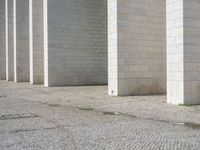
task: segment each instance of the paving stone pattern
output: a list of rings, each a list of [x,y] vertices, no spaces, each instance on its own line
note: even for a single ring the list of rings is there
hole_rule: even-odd
[[[26,83],[20,84],[0,81],[0,150],[19,150],[23,149],[30,150],[50,150],[75,150],[79,149],[88,150],[94,149],[115,150],[121,149],[152,150],[162,149],[165,150],[198,150],[200,147],[200,130],[198,112],[199,114],[199,106],[194,106],[190,107],[166,105],[163,101],[166,96],[131,97],[122,97],[114,98],[105,96],[107,87],[103,86],[97,87],[82,87],[44,88],[41,86],[32,86]],[[195,118],[190,117],[191,114],[196,115],[197,124],[183,122],[188,118],[195,122]],[[165,116],[172,115],[174,119],[174,122]],[[126,114],[125,107],[131,114]],[[183,118],[182,123],[178,122]],[[131,110],[127,105],[131,105]],[[163,120],[159,119],[162,115]]]

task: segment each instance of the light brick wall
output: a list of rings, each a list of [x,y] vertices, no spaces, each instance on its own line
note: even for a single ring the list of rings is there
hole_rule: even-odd
[[[107,84],[107,0],[59,0],[59,2],[55,0],[48,0],[44,6],[48,6],[48,13],[43,15],[47,17],[47,21],[45,25],[45,33],[47,41],[45,48],[45,86],[68,85],[90,85]]]
[[[109,66],[110,67],[109,71],[114,68],[112,71],[114,77],[112,81],[115,84],[109,82],[109,91],[110,95],[134,95],[155,94],[166,93],[166,52],[165,15],[165,1],[161,0],[153,0],[149,1],[133,0],[132,1],[118,0],[116,5],[117,9],[117,18],[115,13],[112,17],[118,20],[117,21],[117,33],[114,33],[116,30],[115,23],[113,21],[109,21],[109,26],[110,30],[115,29],[109,36],[109,44],[115,44],[109,49],[109,53],[117,53],[117,59],[113,59],[114,62],[110,63]],[[111,38],[117,34],[117,38]],[[110,11],[114,11],[114,8],[111,8]],[[117,92],[116,89],[116,81],[117,83]],[[117,72],[115,67],[117,64]],[[116,3],[115,1],[109,2]]]
[[[33,84],[39,84],[44,83],[44,35],[43,28],[44,30],[43,21],[43,0],[29,0],[29,8],[30,14],[29,12],[30,18],[29,16],[30,22],[29,21],[30,29],[30,82]]]
[[[6,9],[5,0],[0,0],[0,80],[5,80],[6,78],[6,39],[5,41],[6,37],[6,27],[5,29],[6,25],[6,14],[5,14],[6,12],[5,7]]]
[[[196,104],[200,104],[200,53],[200,1],[198,0],[184,0],[184,81],[185,79],[184,88],[184,103]]]
[[[167,41],[168,71],[167,70],[168,77],[168,103],[179,104],[200,104],[200,92],[199,94],[200,86],[200,58],[199,60],[200,54],[200,30],[199,32],[200,26],[200,2],[197,0],[167,0]]]
[[[13,25],[13,8],[14,8],[13,4],[13,0],[6,0],[6,4],[7,8],[6,6],[7,12],[6,10],[7,15],[5,16],[7,16],[6,20],[7,18],[6,37],[6,79],[9,81],[13,81],[14,79],[14,40],[13,35],[14,37],[13,27],[14,23]]]
[[[30,77],[30,70],[29,47],[29,0],[14,0],[14,15],[15,13],[14,20],[14,65],[15,63],[14,70],[15,70],[14,73],[15,73],[14,80],[17,82],[28,82]]]

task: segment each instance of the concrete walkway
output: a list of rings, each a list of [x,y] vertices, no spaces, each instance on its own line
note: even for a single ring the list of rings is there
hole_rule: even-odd
[[[35,85],[33,86],[27,83],[20,83],[6,82],[0,81],[0,150],[94,150],[182,150],[199,150],[200,146],[200,135],[199,106],[186,107],[167,105],[165,102],[165,96],[149,96],[127,97],[111,97],[107,96],[107,86],[89,87],[67,87],[45,88],[41,85],[39,86]]]
[[[92,111],[96,111],[116,115],[123,115],[132,117],[136,117],[144,119],[153,120],[178,124],[184,124],[196,126],[200,125],[200,106],[177,106],[166,104],[166,95],[146,96],[118,97],[111,97],[107,95],[107,86],[96,86],[74,87],[61,87],[45,88],[41,85],[30,85],[27,83],[17,83],[0,81],[0,97],[17,98],[23,99],[27,99],[31,101],[38,101],[41,103],[50,105],[54,107],[64,107],[66,106],[74,108],[78,108],[83,110]]]

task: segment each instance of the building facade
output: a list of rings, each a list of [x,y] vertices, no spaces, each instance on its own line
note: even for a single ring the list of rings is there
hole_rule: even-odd
[[[150,0],[146,1],[136,0],[36,0],[0,0],[0,79],[18,82],[29,82],[32,84],[43,84],[47,87],[54,86],[108,85],[108,94],[112,96],[146,95],[155,94],[167,94],[168,103],[177,104],[200,104],[200,60],[198,56],[200,53],[200,46],[199,42],[200,34],[199,12],[200,0]]]

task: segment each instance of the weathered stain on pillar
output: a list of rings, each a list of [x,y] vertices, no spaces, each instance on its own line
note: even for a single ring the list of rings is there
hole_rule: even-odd
[[[117,96],[130,95],[163,94],[161,93],[166,93],[166,41],[165,12],[165,7],[166,5],[164,0],[156,0],[146,1],[136,0],[132,1],[122,0],[108,0],[109,30],[108,40],[109,58],[109,95]]]

